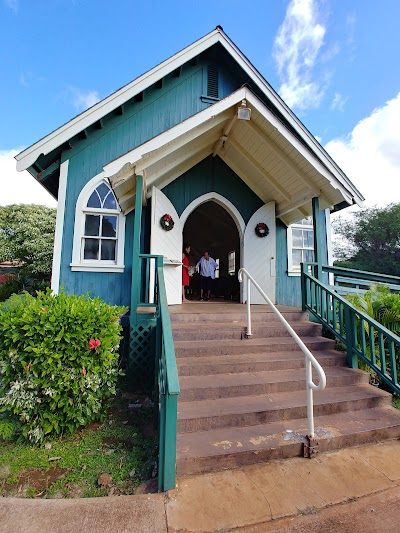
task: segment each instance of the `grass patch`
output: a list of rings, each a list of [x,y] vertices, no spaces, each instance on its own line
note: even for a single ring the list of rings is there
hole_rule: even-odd
[[[128,401],[120,398],[114,402],[104,423],[92,424],[73,437],[52,441],[39,446],[31,444],[15,442],[1,442],[0,453],[0,495],[5,496],[55,498],[85,497],[127,494],[133,494],[140,483],[153,477],[157,454],[157,440],[152,429],[153,409],[143,407],[132,410],[128,409]],[[101,474],[108,474],[111,478],[110,485],[102,487],[98,486],[98,479]]]

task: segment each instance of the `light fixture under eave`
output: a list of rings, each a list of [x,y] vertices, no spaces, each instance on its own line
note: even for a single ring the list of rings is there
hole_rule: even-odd
[[[238,119],[243,120],[250,120],[251,116],[251,110],[248,106],[247,108],[247,104],[246,100],[242,100],[241,105],[238,107],[237,114]]]

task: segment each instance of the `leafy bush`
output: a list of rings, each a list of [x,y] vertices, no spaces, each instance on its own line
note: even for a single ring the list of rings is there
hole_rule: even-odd
[[[26,294],[12,297],[0,307],[0,410],[11,419],[16,415],[21,423],[21,435],[33,442],[40,442],[47,436],[55,436],[70,432],[99,418],[103,413],[106,400],[115,394],[118,371],[118,350],[121,327],[118,319],[126,309],[106,304],[100,299],[66,294],[54,295],[48,290],[34,298]]]

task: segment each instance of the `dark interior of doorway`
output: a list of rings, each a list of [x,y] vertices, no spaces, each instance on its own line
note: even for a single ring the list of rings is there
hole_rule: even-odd
[[[215,260],[219,260],[219,268],[212,292],[212,297],[220,299],[239,301],[240,295],[239,283],[237,278],[237,274],[240,267],[240,241],[238,229],[231,215],[220,205],[213,201],[208,201],[197,207],[188,217],[183,230],[183,242],[191,245],[191,253],[189,257],[190,265],[194,267],[206,250]],[[199,274],[195,273],[190,277],[190,285],[187,296],[193,299],[199,299]]]

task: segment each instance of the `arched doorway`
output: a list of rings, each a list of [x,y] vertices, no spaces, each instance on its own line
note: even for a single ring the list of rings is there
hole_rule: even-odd
[[[219,265],[212,293],[213,298],[220,300],[240,301],[240,288],[237,276],[238,271],[241,265],[241,231],[240,224],[225,207],[213,197],[198,205],[187,215],[183,229],[183,242],[191,245],[190,265],[194,267],[206,249]],[[196,300],[199,296],[199,277],[196,272],[191,277],[191,283],[189,296]]]

